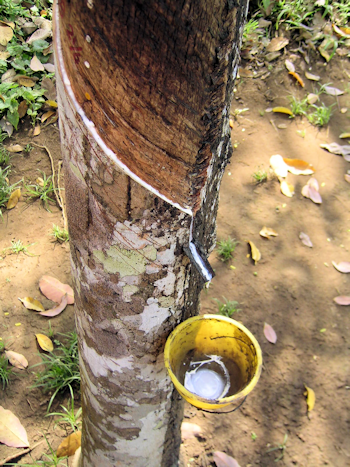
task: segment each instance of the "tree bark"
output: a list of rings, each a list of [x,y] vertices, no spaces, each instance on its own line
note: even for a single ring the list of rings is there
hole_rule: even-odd
[[[215,246],[215,226],[219,187],[225,166],[231,154],[229,116],[234,80],[238,67],[240,41],[247,8],[247,0],[187,0],[180,2],[169,0],[138,1],[134,0],[60,0],[55,18],[55,45],[61,138],[65,164],[66,197],[81,365],[83,424],[81,466],[92,466],[177,466],[182,414],[182,402],[167,376],[163,361],[163,350],[167,336],[181,321],[198,313],[199,294],[208,272],[198,257],[200,250],[206,254]],[[191,263],[183,248],[196,260]]]

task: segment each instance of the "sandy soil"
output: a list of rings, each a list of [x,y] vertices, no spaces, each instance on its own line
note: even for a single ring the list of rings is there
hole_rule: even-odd
[[[240,311],[234,317],[248,327],[261,344],[264,360],[262,376],[257,386],[240,409],[229,414],[208,414],[186,404],[185,421],[199,425],[202,431],[199,436],[185,440],[181,448],[182,465],[187,466],[214,466],[213,451],[220,450],[235,458],[241,467],[276,465],[274,460],[282,451],[266,451],[283,443],[284,437],[288,435],[284,457],[277,465],[315,467],[325,465],[341,467],[350,466],[349,427],[349,399],[350,379],[349,338],[350,316],[348,307],[335,305],[334,296],[350,294],[349,275],[339,273],[331,264],[350,260],[350,186],[343,178],[350,166],[342,157],[331,154],[320,148],[321,143],[341,142],[338,134],[349,130],[349,110],[342,114],[339,109],[350,108],[349,92],[337,98],[321,95],[327,105],[333,104],[333,115],[328,126],[320,129],[311,126],[305,118],[289,119],[286,115],[266,113],[265,108],[288,104],[287,96],[293,94],[299,98],[315,90],[316,84],[308,81],[302,90],[284,68],[284,58],[293,58],[288,55],[273,64],[266,79],[242,78],[238,80],[232,109],[250,109],[235,116],[232,138],[236,148],[223,180],[218,218],[218,239],[225,239],[230,236],[238,241],[233,260],[223,263],[214,251],[209,259],[217,275],[202,297],[202,313],[217,312],[215,299],[238,300]],[[48,213],[38,201],[28,206],[22,198],[17,207],[6,213],[0,225],[0,251],[10,246],[11,240],[21,240],[34,256],[3,254],[0,259],[1,309],[1,336],[9,348],[26,354],[30,366],[41,361],[33,334],[48,331],[48,319],[25,309],[17,299],[27,296],[41,299],[47,308],[51,303],[39,293],[38,280],[44,274],[55,276],[63,282],[71,283],[68,245],[54,243],[50,233],[53,223],[63,227],[62,212],[53,205]],[[44,432],[55,449],[67,432],[60,427],[54,428],[52,420],[44,417],[49,397],[29,388],[33,381],[33,368],[25,372],[15,370],[8,389],[0,391],[1,404],[19,416],[33,443],[42,440]],[[310,176],[289,175],[288,179],[295,187],[295,194],[291,199],[281,194],[278,179],[269,172],[269,158],[274,154],[306,160],[314,166],[323,202],[319,206],[301,195],[301,189]],[[35,147],[30,153],[13,156],[11,183],[23,178],[34,182],[40,169],[48,175],[52,172],[50,160],[45,150]],[[350,62],[335,57],[326,67],[322,61],[313,64],[311,72],[322,76],[321,82],[349,91]],[[58,129],[52,124],[34,140],[50,149],[56,168],[60,155]],[[66,311],[50,322],[55,334],[72,330],[74,325],[73,306],[69,306]],[[304,384],[311,387],[317,395],[313,412],[307,413]],[[265,321],[275,329],[278,339],[275,345],[268,342],[262,333]],[[262,254],[256,266],[250,257],[247,241],[253,241]],[[32,140],[29,125],[10,141],[27,143]],[[269,240],[258,235],[263,226],[273,228],[279,235]],[[260,169],[268,171],[268,180],[256,185],[252,175]],[[15,449],[0,445],[0,461],[13,454]],[[309,235],[314,248],[303,245],[298,237],[301,231]],[[45,447],[45,441],[32,451],[33,459],[39,459]],[[295,60],[297,71],[302,71],[302,61]],[[29,455],[24,455],[20,463],[30,462]],[[55,409],[68,400],[58,400]]]

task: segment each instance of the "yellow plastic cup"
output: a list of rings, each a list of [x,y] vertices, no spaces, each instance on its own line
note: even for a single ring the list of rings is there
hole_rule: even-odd
[[[195,407],[206,410],[215,410],[233,404],[240,405],[257,384],[261,373],[262,365],[262,354],[258,342],[249,330],[239,322],[224,316],[207,314],[205,315],[192,317],[178,325],[169,336],[166,343],[164,353],[165,365],[171,379],[177,390],[183,398]],[[239,372],[239,387],[235,393],[220,399],[207,399],[199,396],[187,390],[179,379],[182,371],[184,364],[188,359],[188,355],[193,355],[194,359],[199,355],[212,355],[221,356],[227,362],[232,362]]]

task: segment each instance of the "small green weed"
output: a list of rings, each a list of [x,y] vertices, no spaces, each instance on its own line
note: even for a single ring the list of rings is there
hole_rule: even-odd
[[[0,167],[5,167],[9,166],[10,158],[10,154],[8,151],[0,141]]]
[[[74,432],[81,429],[82,422],[81,420],[82,408],[79,408],[75,414],[74,405],[74,394],[71,388],[70,389],[71,395],[71,399],[69,405],[68,403],[68,408],[62,405],[60,406],[64,412],[60,412],[50,413],[45,416],[55,416],[59,418],[56,421],[54,426],[61,424],[68,425]]]
[[[51,235],[56,239],[54,240],[60,243],[68,242],[69,240],[69,234],[67,230],[66,229],[62,229],[58,226],[54,224],[53,223],[53,227]]]
[[[289,96],[290,105],[291,111],[292,111],[294,115],[306,115],[307,113],[308,105],[307,98],[305,98],[301,100],[298,99],[293,96]]]
[[[54,451],[45,435],[44,437],[49,449],[49,454],[44,453],[42,457],[45,459],[39,460],[35,460],[31,457],[33,462],[29,464],[22,464],[18,463],[14,464],[7,463],[6,465],[21,467],[62,467],[67,466],[67,456],[58,458],[56,452]]]
[[[21,240],[16,241],[12,239],[11,243],[11,247],[6,248],[2,251],[7,254],[18,254],[22,252],[28,256],[34,256],[28,250],[29,247],[35,244],[35,243],[24,245]]]
[[[243,41],[249,40],[250,36],[255,32],[259,25],[258,21],[253,19],[251,19],[245,23],[243,33]]]
[[[251,437],[254,442],[257,438],[257,437],[256,433],[252,431],[251,433]]]
[[[321,106],[312,105],[311,107],[315,109],[313,112],[306,116],[311,124],[322,127],[322,126],[327,125],[329,121],[332,114],[332,111],[331,106],[327,107],[323,102]]]
[[[234,313],[241,311],[238,308],[239,303],[236,301],[231,301],[223,297],[224,301],[224,302],[219,301],[218,299],[214,299],[214,301],[216,301],[218,308],[218,314],[231,318]]]
[[[11,194],[15,189],[21,181],[18,182],[12,185],[10,185],[8,177],[9,177],[10,171],[10,166],[5,167],[1,167],[1,164],[0,166],[0,217],[2,217],[2,212],[1,208],[6,207],[6,206]]]
[[[281,451],[281,454],[273,461],[277,462],[283,459],[286,449],[286,445],[288,437],[288,434],[285,434],[284,439],[282,444],[280,444],[277,446],[266,451],[267,453],[279,450]]]
[[[230,260],[233,256],[233,254],[238,243],[235,239],[231,239],[230,237],[226,240],[222,240],[217,242],[217,249],[218,255],[223,262],[226,262]]]
[[[259,169],[255,172],[254,172],[252,176],[255,182],[258,184],[262,183],[267,181],[268,175],[267,171],[263,169]]]
[[[61,393],[68,389],[73,390],[75,388],[79,389],[80,384],[79,361],[77,335],[75,331],[67,334],[60,334],[66,343],[56,340],[54,341],[57,347],[54,351],[47,354],[41,354],[42,362],[37,365],[44,365],[43,370],[35,374],[36,380],[32,387],[40,387],[45,393],[49,392],[53,393],[50,399],[47,411],[49,411],[54,400],[58,393]]]
[[[8,359],[4,355],[0,355],[0,384],[2,384],[2,388],[4,391],[5,387],[9,384],[9,378],[12,372],[12,368],[9,365]]]
[[[24,147],[24,152],[26,152],[28,154],[34,149],[32,145],[28,144]]]
[[[55,203],[54,199],[49,196],[54,193],[54,188],[53,183],[52,176],[47,177],[44,172],[40,171],[43,177],[38,177],[36,184],[24,185],[26,190],[25,194],[29,197],[29,201],[34,201],[37,199],[41,200],[45,209],[50,212],[48,205],[48,202]]]

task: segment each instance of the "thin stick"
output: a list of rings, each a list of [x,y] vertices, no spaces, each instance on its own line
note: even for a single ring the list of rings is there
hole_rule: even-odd
[[[26,449],[22,451],[16,453],[8,457],[2,461],[0,462],[0,466],[2,466],[11,461],[17,459],[17,458],[22,456],[33,450],[33,449],[45,441],[43,440],[41,440],[33,445],[33,446]]]

